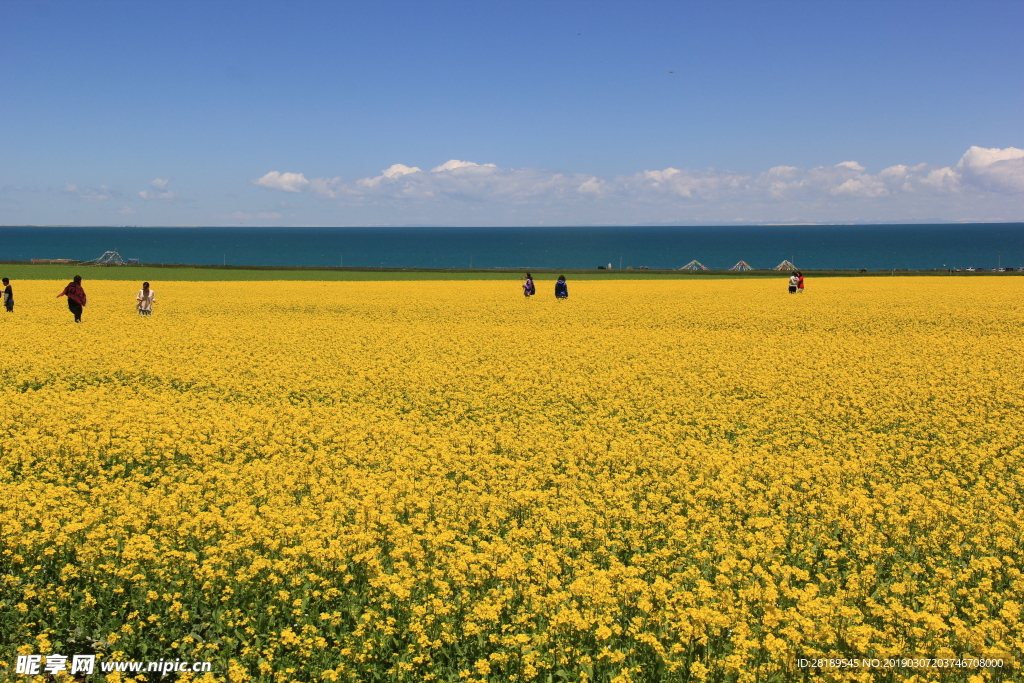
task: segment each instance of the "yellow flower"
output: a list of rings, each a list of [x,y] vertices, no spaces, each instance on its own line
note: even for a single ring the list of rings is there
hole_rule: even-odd
[[[996,656],[1017,667],[1024,592],[1019,517],[1024,425],[1024,347],[1016,278],[822,278],[809,298],[788,298],[774,280],[579,281],[570,306],[524,299],[504,282],[312,282],[167,284],[158,314],[142,320],[120,305],[136,284],[100,280],[91,286],[86,322],[73,327],[53,299],[53,283],[22,282],[17,317],[7,319],[0,413],[0,547],[6,618],[20,655],[70,637],[50,624],[85,624],[97,650],[214,663],[213,671],[183,674],[183,680],[284,682],[321,672],[324,680],[364,680],[392,673],[413,680],[545,680],[561,671],[581,679],[644,680],[645,670],[703,679],[796,677],[795,658],[878,658],[930,653],[969,658]]]

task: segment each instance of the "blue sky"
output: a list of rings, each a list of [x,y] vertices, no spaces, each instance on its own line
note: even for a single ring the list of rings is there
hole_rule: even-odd
[[[1024,2],[599,2],[106,2],[31,2],[0,0],[0,224],[163,225],[541,225],[1024,220]]]

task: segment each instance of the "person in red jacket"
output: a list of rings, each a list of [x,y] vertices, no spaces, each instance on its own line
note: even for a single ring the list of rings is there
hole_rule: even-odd
[[[797,292],[802,294],[804,291],[804,277],[801,271],[797,271],[798,280],[797,287]]]
[[[69,310],[74,314],[76,323],[80,323],[83,308],[86,304],[86,294],[81,285],[82,276],[76,275],[73,281],[69,283],[57,297],[67,296]]]

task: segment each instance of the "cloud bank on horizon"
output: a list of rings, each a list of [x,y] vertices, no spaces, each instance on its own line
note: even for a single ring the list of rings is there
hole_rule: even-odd
[[[27,186],[0,187],[0,205],[21,196],[54,192],[68,204],[90,212],[83,224],[110,225],[126,220],[147,225],[306,225],[338,226],[409,225],[487,226],[719,224],[961,222],[1024,222],[1024,149],[971,147],[953,164],[898,164],[873,172],[853,160],[815,167],[775,166],[758,173],[669,167],[612,177],[529,168],[502,168],[495,164],[452,159],[430,168],[396,163],[374,176],[355,178],[307,176],[303,171],[270,171],[247,182],[238,177],[222,211],[197,208],[205,202],[194,182],[159,177],[148,181],[148,189],[130,189],[111,184],[90,185],[68,182],[56,192]],[[70,223],[62,217],[50,223]]]
[[[872,174],[855,160],[808,169],[779,165],[756,175],[711,169],[702,171],[672,167],[607,178],[584,174],[566,174],[538,169],[514,169],[453,159],[428,170],[396,163],[375,176],[346,181],[339,177],[306,177],[304,173],[272,171],[250,182],[254,185],[283,193],[304,194],[336,205],[340,211],[347,207],[373,206],[384,215],[421,216],[427,221],[460,225],[468,207],[472,207],[473,224],[504,224],[502,217],[517,216],[516,224],[553,224],[680,222],[886,222],[942,216],[952,220],[1024,221],[1024,149],[971,147],[951,167],[928,164],[895,165]]]

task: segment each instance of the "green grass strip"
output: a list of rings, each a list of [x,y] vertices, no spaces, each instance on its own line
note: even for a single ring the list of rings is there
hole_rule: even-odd
[[[124,266],[30,264],[22,262],[0,262],[0,276],[16,280],[69,280],[78,273],[84,280],[171,281],[367,281],[442,280],[520,280],[526,271],[515,269],[440,269],[330,268],[259,266],[193,266],[177,264],[147,264]],[[569,280],[738,279],[764,278],[785,279],[789,273],[769,270],[740,272],[722,271],[636,270],[547,270],[535,269],[530,271],[537,281],[555,280],[561,273]],[[991,275],[1010,276],[1024,273],[960,272],[950,274],[945,270],[915,271],[873,271],[835,270],[823,271],[803,270],[807,278],[871,276],[946,276],[971,277]]]

